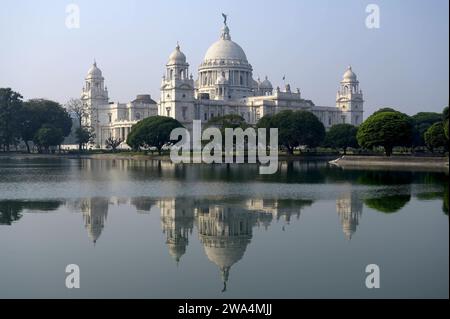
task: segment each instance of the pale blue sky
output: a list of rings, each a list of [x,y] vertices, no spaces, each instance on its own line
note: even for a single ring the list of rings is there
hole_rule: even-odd
[[[186,55],[195,79],[197,75],[197,68],[210,44],[218,39],[222,25],[221,11],[228,13],[232,39],[242,46],[254,70],[254,78],[268,76],[274,86],[281,85],[284,74],[293,89],[299,87],[304,97],[313,100],[316,104],[333,106],[340,79],[347,66],[351,64],[360,81],[366,100],[366,116],[381,106],[393,106],[410,115],[423,110],[440,112],[448,103],[449,69],[449,0],[311,0],[253,1],[245,0],[209,1],[205,0],[185,1],[178,0],[164,1],[49,1],[2,0],[0,8],[0,87],[12,87],[27,98],[44,97],[64,103],[71,97],[79,97],[86,73],[95,57],[105,77],[112,101],[128,102],[137,94],[150,92],[155,100],[159,100],[159,86],[167,59],[178,41]],[[381,12],[381,29],[366,29],[366,6],[371,3],[379,4]],[[65,25],[66,14],[65,9],[70,2],[80,6],[80,29],[68,29]]]

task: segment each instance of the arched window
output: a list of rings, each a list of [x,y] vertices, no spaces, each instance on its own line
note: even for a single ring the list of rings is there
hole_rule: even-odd
[[[243,85],[243,78],[241,74],[240,79],[240,85]]]

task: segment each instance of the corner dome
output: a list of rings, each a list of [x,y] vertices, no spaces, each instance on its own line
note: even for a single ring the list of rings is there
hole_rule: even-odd
[[[352,71],[352,67],[350,65],[344,74],[343,77],[344,80],[356,81],[357,79],[357,78],[356,74]]]
[[[266,76],[264,81],[260,84],[260,88],[267,89],[272,89],[273,87],[270,81],[269,81],[267,76]]]
[[[94,61],[93,65],[91,67],[88,71],[88,73],[87,77],[90,78],[100,78],[102,77],[102,73],[100,69],[97,66],[96,62]]]
[[[170,54],[168,63],[166,64],[186,64],[186,57],[184,53],[180,51],[180,47],[177,43],[177,45],[174,51]]]

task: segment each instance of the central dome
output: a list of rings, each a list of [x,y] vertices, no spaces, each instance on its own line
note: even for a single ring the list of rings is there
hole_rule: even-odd
[[[243,63],[248,63],[246,55],[243,49],[236,43],[232,41],[230,36],[228,27],[226,25],[222,31],[221,38],[210,46],[205,55],[204,61],[225,60],[232,60],[239,61]]]
[[[218,60],[238,60],[247,63],[247,58],[242,48],[236,43],[230,40],[221,39],[214,43],[213,43],[207,51],[204,59],[205,61]]]

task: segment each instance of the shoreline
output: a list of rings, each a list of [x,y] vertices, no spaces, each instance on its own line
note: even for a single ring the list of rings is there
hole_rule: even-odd
[[[328,162],[332,165],[344,168],[359,168],[363,169],[380,168],[386,168],[407,170],[416,169],[449,170],[449,158],[445,156],[434,157],[416,156],[405,156],[403,155],[387,157],[383,156],[354,156],[344,155],[336,159]]]
[[[113,160],[152,160],[171,161],[169,154],[157,155],[159,154],[142,154],[112,153],[86,154],[48,154],[26,153],[12,153],[0,153],[0,159],[5,158],[13,159],[28,158],[54,159],[56,158],[79,159]],[[336,159],[337,155],[326,154],[322,155],[309,155],[305,154],[299,155],[287,155],[283,154],[278,156],[278,160],[316,160],[329,161]]]

